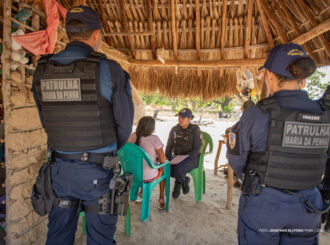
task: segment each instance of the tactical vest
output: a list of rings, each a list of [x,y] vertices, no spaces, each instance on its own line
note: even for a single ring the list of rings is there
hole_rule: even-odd
[[[191,124],[187,127],[189,128],[184,129],[178,125],[175,127],[174,132],[174,154],[177,155],[184,155],[193,150],[193,139],[194,127],[195,129],[196,125]]]
[[[86,59],[78,60],[73,62],[68,65],[60,65],[54,61],[49,60],[50,56],[42,57],[39,61],[34,77],[34,87],[41,106],[41,114],[46,132],[48,136],[48,142],[51,148],[56,151],[81,152],[101,148],[109,145],[117,141],[112,105],[108,100],[101,96],[99,86],[99,64],[100,60],[106,58],[102,53],[92,52]]]
[[[275,98],[268,98],[259,102],[258,105],[264,113],[270,113],[270,123],[267,147],[265,152],[251,152],[248,157],[248,163],[245,170],[245,174],[251,170],[255,171],[260,178],[262,185],[284,190],[303,190],[312,188],[318,186],[321,181],[327,158],[327,152],[329,145],[330,134],[329,111],[318,112],[297,111],[279,107],[280,106]]]

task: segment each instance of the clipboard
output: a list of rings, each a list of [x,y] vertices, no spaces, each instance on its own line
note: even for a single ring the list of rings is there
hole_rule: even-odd
[[[178,164],[187,158],[189,155],[176,155],[170,162],[170,164],[174,165]]]

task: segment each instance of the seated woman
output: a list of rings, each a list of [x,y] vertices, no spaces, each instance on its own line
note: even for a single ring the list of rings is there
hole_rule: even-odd
[[[154,164],[163,163],[167,160],[166,159],[163,149],[163,144],[160,139],[157,135],[152,134],[155,129],[155,120],[149,116],[145,116],[140,119],[137,126],[136,131],[129,137],[128,142],[133,143],[137,145],[143,149],[148,155]],[[145,183],[154,181],[162,175],[164,170],[163,168],[157,169],[151,169],[145,161],[143,161],[143,179]],[[165,192],[165,180],[160,182],[160,186],[159,209],[164,209],[165,207],[164,190]],[[138,196],[142,196],[141,192]]]

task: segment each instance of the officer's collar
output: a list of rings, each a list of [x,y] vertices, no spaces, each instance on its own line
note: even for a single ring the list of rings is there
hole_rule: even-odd
[[[299,96],[308,98],[308,95],[306,91],[302,90],[281,90],[276,92],[272,95],[275,97],[294,96]]]
[[[94,51],[92,47],[85,43],[80,41],[73,41],[69,43],[66,47],[67,48],[74,47],[78,47],[76,46],[81,47],[87,49],[89,53],[93,51]]]

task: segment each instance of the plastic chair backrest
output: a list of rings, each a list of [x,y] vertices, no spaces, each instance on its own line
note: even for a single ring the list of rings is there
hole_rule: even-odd
[[[207,133],[203,131],[201,132],[203,136],[203,137],[201,149],[201,153],[207,154],[212,152],[213,150],[213,142],[211,136]],[[209,150],[207,153],[206,151],[208,145],[209,146]]]
[[[136,145],[132,143],[127,143],[117,152],[120,160],[121,161],[124,173],[128,172],[129,173],[133,174],[134,178],[134,181],[141,182],[143,182],[143,158],[151,168],[153,164],[150,158],[143,149]]]

